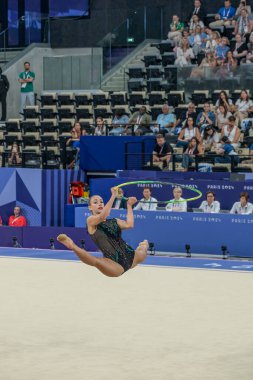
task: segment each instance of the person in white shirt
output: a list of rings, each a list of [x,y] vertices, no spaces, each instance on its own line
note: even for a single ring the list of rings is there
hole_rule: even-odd
[[[220,202],[215,200],[215,193],[211,191],[210,191],[206,193],[206,200],[202,202],[199,208],[203,210],[203,212],[208,213],[219,213],[220,211]]]
[[[157,208],[157,199],[151,197],[151,191],[149,187],[145,187],[143,190],[143,197],[145,198],[142,198],[134,209],[135,210],[151,211],[155,211]]]
[[[249,194],[246,192],[241,192],[240,195],[240,200],[239,202],[235,202],[231,210],[230,211],[231,214],[252,214],[253,212],[253,204],[249,202]]]
[[[173,193],[174,199],[170,200],[170,204],[169,202],[166,207],[166,211],[179,212],[187,212],[187,202],[181,197],[182,195],[182,188],[178,186],[173,189]]]

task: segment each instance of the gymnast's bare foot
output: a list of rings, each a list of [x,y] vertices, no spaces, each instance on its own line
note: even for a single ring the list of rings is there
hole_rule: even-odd
[[[58,234],[57,240],[61,243],[66,247],[71,250],[73,250],[74,243],[68,236],[64,234],[60,234],[59,236]]]
[[[147,240],[145,240],[139,243],[139,247],[143,249],[148,250],[149,244]]]

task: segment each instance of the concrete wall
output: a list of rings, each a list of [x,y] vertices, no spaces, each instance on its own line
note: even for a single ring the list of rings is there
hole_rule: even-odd
[[[23,63],[28,60],[31,64],[31,70],[35,72],[36,78],[34,85],[34,90],[39,96],[44,89],[44,77],[43,73],[47,74],[47,70],[50,70],[50,68],[44,66],[43,62],[45,57],[84,56],[92,56],[92,48],[85,48],[53,49],[46,45],[45,47],[41,46],[36,46],[33,48],[28,48],[26,54],[26,50],[18,56],[15,64],[9,65],[4,73],[8,77],[10,84],[10,89],[7,96],[7,118],[14,118],[19,117],[20,107],[20,85],[18,81],[18,77],[19,73],[23,71]],[[101,58],[101,66],[102,64],[102,49],[96,48],[97,52]],[[53,90],[58,90],[62,88],[58,87]]]

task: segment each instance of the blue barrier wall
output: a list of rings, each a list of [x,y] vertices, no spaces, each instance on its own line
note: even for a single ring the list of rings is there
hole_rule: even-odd
[[[8,224],[8,217],[13,214],[13,209],[16,204],[21,206],[23,215],[26,217],[30,226],[53,226],[64,225],[64,205],[67,201],[69,190],[69,185],[71,181],[85,181],[85,175],[82,171],[66,170],[50,170],[30,169],[0,168],[0,213],[4,224]]]
[[[134,211],[135,225],[134,229],[122,233],[124,237],[131,246],[137,247],[140,241],[147,239],[151,242],[154,242],[157,251],[174,252],[185,252],[185,244],[190,244],[191,248],[191,252],[202,254],[221,254],[221,246],[226,245],[231,255],[245,257],[253,257],[253,252],[251,248],[253,245],[252,228],[253,224],[253,215],[249,215],[241,216],[226,214],[178,213],[143,211]],[[79,208],[75,210],[75,221],[76,227],[84,227],[86,224],[86,219],[90,214],[86,208]],[[112,210],[110,217],[115,217],[121,219],[126,219],[126,212],[119,210]]]
[[[205,199],[205,195],[207,191],[214,191],[216,195],[216,199],[221,202],[221,209],[230,210],[234,202],[239,200],[239,193],[246,190],[249,194],[253,203],[253,181],[239,182],[235,182],[214,180],[210,181],[198,180],[192,180],[170,179],[169,182],[174,182],[180,185],[187,186],[200,190],[204,194],[199,200],[188,202],[188,207],[199,207],[201,201]],[[148,179],[146,178],[128,178],[91,179],[90,184],[90,195],[98,194],[102,196],[106,202],[110,198],[110,188],[125,182],[127,182]],[[152,190],[152,195],[159,200],[168,200],[173,198],[172,193],[172,186],[168,185],[154,184],[149,185]],[[125,196],[136,196],[138,200],[142,198],[143,184],[133,185],[124,187]],[[190,198],[198,195],[191,190],[183,188],[183,198]],[[161,179],[162,181],[166,181],[166,179]]]
[[[134,162],[133,169],[140,169],[142,166],[140,154],[141,152],[141,144],[136,144],[139,142],[145,141],[145,153],[147,153],[147,161],[149,161],[151,153],[155,144],[155,140],[154,136],[139,137],[133,136],[83,136],[80,140],[80,168],[87,171],[114,171],[125,168],[125,156],[124,151],[126,142],[136,143],[129,145],[129,152],[137,154],[132,160]]]

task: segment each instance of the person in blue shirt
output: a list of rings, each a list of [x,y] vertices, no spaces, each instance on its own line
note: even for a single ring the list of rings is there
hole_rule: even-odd
[[[215,52],[215,57],[217,61],[218,65],[219,64],[223,63],[226,59],[227,53],[229,50],[229,42],[227,38],[228,37],[222,37],[221,41],[220,42],[217,46]]]
[[[125,113],[124,109],[123,108],[119,108],[115,110],[115,115],[112,121],[112,127],[113,127],[109,133],[111,135],[115,135],[115,136],[123,134],[125,132],[127,124],[128,124],[129,118]]]
[[[228,137],[227,136],[223,136],[221,140],[222,145],[220,149],[219,147],[216,153],[220,155],[216,157],[215,158],[215,164],[218,163],[230,163],[235,164],[237,165],[240,161],[240,159],[237,152],[235,150]]]
[[[175,116],[174,114],[169,112],[169,106],[166,104],[164,104],[162,108],[162,113],[158,115],[157,119],[156,120],[157,125],[153,127],[152,126],[153,132],[163,132],[172,133],[174,129],[175,125]]]
[[[210,29],[211,28],[215,28],[218,26],[230,26],[234,18],[236,11],[236,9],[235,8],[231,6],[231,1],[229,0],[225,0],[224,5],[224,7],[221,7],[218,12],[215,16],[215,21],[209,24]]]
[[[198,114],[196,121],[196,125],[200,127],[200,132],[201,132],[208,126],[215,126],[215,122],[216,120],[214,112],[210,110],[210,104],[207,102],[205,102],[203,107],[203,111]]]

